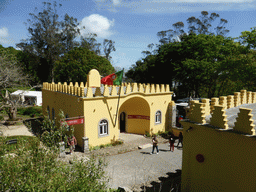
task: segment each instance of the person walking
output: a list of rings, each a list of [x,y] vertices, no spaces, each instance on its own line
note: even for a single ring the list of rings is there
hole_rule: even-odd
[[[183,148],[183,135],[181,131],[179,134],[179,140],[177,146],[178,148],[179,144],[180,142]]]
[[[154,152],[155,147],[157,151],[157,155],[159,153],[158,146],[158,141],[156,137],[156,135],[154,135],[152,140],[153,144],[152,152],[149,154],[153,154]]]
[[[175,141],[174,134],[171,134],[170,138],[169,139],[170,147],[170,151],[172,151],[173,153],[174,149],[174,145]]]
[[[70,153],[71,155],[73,151],[74,153],[75,147],[76,144],[77,146],[77,141],[74,135],[73,134],[69,137],[68,138],[68,144],[70,148]]]

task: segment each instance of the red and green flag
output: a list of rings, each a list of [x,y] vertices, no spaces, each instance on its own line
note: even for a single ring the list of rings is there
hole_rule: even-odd
[[[114,85],[121,85],[123,76],[123,70],[122,70],[107,76],[101,79],[101,84]]]

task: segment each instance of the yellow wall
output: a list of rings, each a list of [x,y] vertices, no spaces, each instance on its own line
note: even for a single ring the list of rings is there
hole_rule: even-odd
[[[87,98],[89,99],[84,98],[84,103],[85,125],[85,134],[89,139],[89,143],[92,147],[97,145],[110,143],[111,141],[116,140],[119,138],[119,130],[118,125],[114,127],[115,123],[115,119],[116,107],[117,104],[115,100],[108,100],[104,102],[104,98],[100,98],[92,99]],[[109,131],[108,136],[99,136],[99,129],[98,131],[99,124],[102,119],[104,119],[108,120],[108,129]]]
[[[65,94],[63,94],[59,92],[55,92],[43,89],[42,90],[42,94],[43,100],[42,107],[44,115],[48,114],[47,113],[47,106],[49,106],[50,112],[50,117],[52,120],[52,110],[53,108],[55,112],[55,116],[57,125],[59,125],[59,113],[61,109],[64,113],[64,115],[68,114],[69,117],[72,117],[83,116],[83,102],[79,100],[79,97],[75,97],[71,95]],[[82,124],[80,125],[73,125],[74,127],[74,134],[77,139],[78,143],[78,145],[82,146],[82,137],[86,136],[85,135],[84,132],[84,125]]]
[[[191,114],[189,115],[189,119],[181,121],[183,128],[183,146],[182,169],[182,191],[193,191],[234,191],[238,192],[243,191],[256,191],[256,187],[254,177],[256,173],[256,167],[254,162],[256,161],[256,148],[255,131],[251,111],[253,110],[240,107],[239,110],[238,116],[233,128],[229,128],[225,109],[228,107],[220,102],[215,102],[212,108],[212,116],[209,123],[205,123],[206,112],[207,110],[203,103],[193,102],[191,108]],[[204,159],[204,162],[199,163],[195,157],[199,154],[203,155]],[[247,94],[241,94],[243,95],[240,103],[252,102],[250,98],[246,100],[245,95]],[[240,94],[236,93],[235,101],[239,101]],[[237,102],[230,106],[237,106]],[[248,92],[249,97],[252,92]],[[247,91],[240,91],[244,93]]]
[[[218,130],[206,125],[205,126],[183,121],[182,124],[184,126],[183,139],[183,152],[182,175],[182,191],[194,192],[203,191],[226,191],[228,192],[233,191],[237,192],[244,191],[256,191],[255,178],[256,168],[255,164],[256,160],[256,142],[255,137],[246,136],[242,134],[234,133],[232,131]],[[196,154],[202,154],[206,160],[202,163],[199,163],[196,159]],[[185,131],[190,127],[194,128],[188,132]]]

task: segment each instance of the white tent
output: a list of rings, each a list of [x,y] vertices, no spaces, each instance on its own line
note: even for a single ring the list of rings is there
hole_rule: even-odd
[[[21,98],[22,103],[26,103],[27,104],[32,105],[34,104],[38,106],[42,106],[42,92],[40,91],[30,91],[18,90],[10,94],[11,98],[12,98],[16,99],[15,98],[19,99],[20,96]]]

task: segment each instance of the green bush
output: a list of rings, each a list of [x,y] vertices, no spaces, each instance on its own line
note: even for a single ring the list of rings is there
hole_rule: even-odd
[[[40,137],[42,142],[49,147],[58,147],[58,143],[62,141],[63,141],[66,143],[67,143],[68,131],[69,127],[65,121],[64,122],[65,117],[63,111],[60,111],[59,115],[60,117],[60,127],[57,127],[55,121],[50,119],[49,116],[45,116],[43,121],[41,127],[43,131],[42,135]],[[73,135],[73,128],[71,125],[71,131]]]
[[[123,144],[123,141],[117,140],[112,142],[111,141],[112,146],[120,145]]]
[[[147,137],[151,137],[150,133],[147,131],[145,131],[145,136]]]
[[[43,115],[42,111],[42,107],[40,106],[36,107],[26,107],[17,109],[17,113],[21,115],[26,115],[32,117],[38,116],[42,116]]]
[[[10,146],[4,143],[11,138],[0,137],[1,146],[0,144],[1,151],[5,151],[0,156],[0,191],[103,191],[107,191],[106,182],[107,184],[108,179],[105,175],[104,169],[106,165],[100,158],[97,162],[92,156],[88,161],[78,161],[74,160],[73,164],[69,165],[57,159],[58,155],[58,150],[49,149],[45,147],[40,147],[38,139],[19,139],[16,147],[8,151],[7,148]]]

